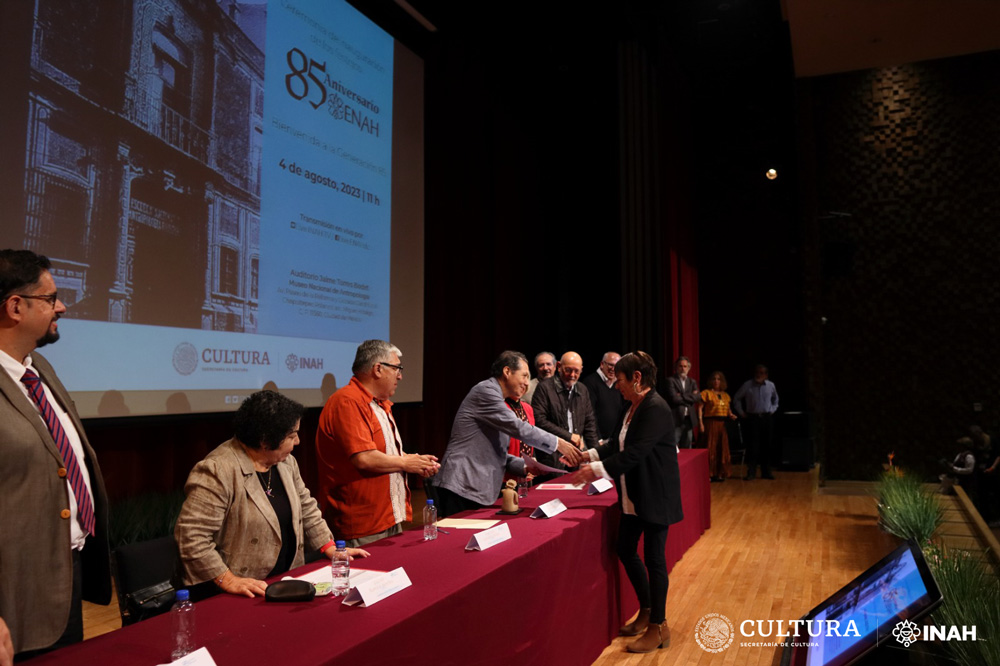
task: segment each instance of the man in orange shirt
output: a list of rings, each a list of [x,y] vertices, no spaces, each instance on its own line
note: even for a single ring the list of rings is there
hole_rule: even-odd
[[[319,466],[320,503],[336,539],[344,539],[349,547],[359,547],[402,532],[402,523],[412,519],[409,489],[406,482],[406,473],[420,474],[424,478],[434,475],[440,467],[435,456],[405,453],[391,410],[391,398],[402,377],[401,352],[396,346],[382,340],[368,340],[359,345],[352,368],[353,376],[349,383],[331,396],[321,412],[316,440]]]

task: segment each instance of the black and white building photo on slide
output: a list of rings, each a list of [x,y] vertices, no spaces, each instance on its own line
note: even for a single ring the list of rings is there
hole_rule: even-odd
[[[219,0],[37,0],[17,17],[24,23],[24,42],[4,46],[14,57],[5,66],[24,69],[5,101],[26,129],[24,145],[12,148],[23,168],[4,166],[4,179],[23,176],[23,183],[5,182],[2,189],[23,197],[23,220],[5,220],[0,230],[0,246],[25,248],[49,255],[68,317],[99,321],[181,326],[195,329],[255,332],[257,327],[264,52],[266,5]]]

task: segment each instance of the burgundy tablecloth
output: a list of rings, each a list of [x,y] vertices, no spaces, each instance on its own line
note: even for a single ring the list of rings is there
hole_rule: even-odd
[[[432,542],[423,542],[421,532],[414,531],[367,546],[373,557],[354,563],[359,567],[389,571],[402,565],[413,585],[369,608],[349,608],[330,596],[307,603],[276,604],[222,594],[197,604],[197,644],[207,646],[218,666],[356,664],[424,663],[445,664],[497,664],[590,663],[612,641],[623,618],[635,610],[635,599],[620,572],[613,545],[618,516],[615,491],[589,497],[580,491],[546,491],[535,489],[521,502],[526,511],[507,519],[513,539],[481,552],[463,550],[473,531],[452,529]],[[142,666],[169,662],[171,628],[169,613],[36,659],[33,664],[59,663]],[[681,451],[681,474],[685,521],[671,528],[667,549],[671,567],[709,524],[708,462],[704,451]],[[530,520],[530,509],[557,496],[569,509],[552,519]],[[460,517],[493,517],[493,510],[481,510]],[[317,562],[292,573],[304,573],[321,565]]]

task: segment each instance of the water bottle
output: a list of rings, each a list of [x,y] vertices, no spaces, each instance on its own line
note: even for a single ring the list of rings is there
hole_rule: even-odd
[[[195,650],[195,606],[189,599],[189,591],[186,589],[176,590],[176,600],[171,610],[174,642],[174,648],[171,654],[171,660],[175,661]]]
[[[350,558],[347,552],[345,541],[339,540],[336,543],[336,549],[333,555],[331,563],[331,571],[333,586],[333,596],[344,596],[348,594],[350,587],[349,579],[350,577]]]
[[[424,536],[424,540],[432,540],[436,539],[438,535],[437,524],[437,510],[432,499],[428,499],[423,510]]]

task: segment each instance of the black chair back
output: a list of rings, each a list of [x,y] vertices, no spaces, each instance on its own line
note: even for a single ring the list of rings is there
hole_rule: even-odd
[[[157,539],[120,546],[113,553],[113,573],[123,627],[165,612],[172,606],[180,580],[178,547],[173,536],[165,536]]]

